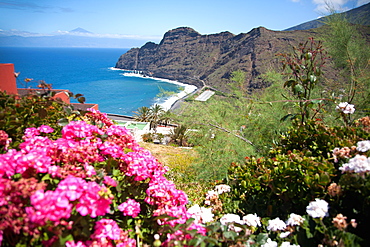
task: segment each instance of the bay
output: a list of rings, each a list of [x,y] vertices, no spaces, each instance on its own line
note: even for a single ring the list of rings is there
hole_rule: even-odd
[[[95,103],[99,105],[99,110],[103,112],[132,116],[139,107],[145,106],[149,107],[156,103],[161,104],[168,109],[168,99],[158,99],[157,96],[161,90],[179,92],[181,91],[181,87],[166,80],[160,80],[152,78],[124,76],[124,71],[113,69],[120,55],[124,54],[129,49],[105,48],[36,48],[14,47],[0,47],[0,63],[13,63],[15,67],[15,72],[20,72],[16,85],[20,88],[30,87],[35,88],[40,80],[52,85],[53,89],[65,89],[69,90],[75,94],[80,93],[86,97],[86,103]],[[26,78],[34,79],[31,82],[25,83]]]

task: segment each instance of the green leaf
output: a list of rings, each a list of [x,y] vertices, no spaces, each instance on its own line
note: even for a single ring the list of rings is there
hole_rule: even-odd
[[[62,126],[66,126],[69,122],[69,120],[65,118],[61,118],[63,119],[60,119],[56,122],[58,122],[58,125]]]
[[[317,104],[322,103],[322,100],[312,100],[310,101],[314,104]]]
[[[303,93],[304,89],[302,85],[298,84],[293,87],[293,91],[296,95],[297,94]]]
[[[297,84],[297,81],[293,80],[289,80],[284,83],[284,87],[289,87],[293,86]]]
[[[262,245],[265,244],[268,238],[269,237],[267,233],[261,233],[257,236],[256,240],[256,244],[258,245]]]
[[[310,79],[309,77],[311,83],[315,83],[317,81],[317,77],[313,75],[310,75]]]
[[[84,95],[82,94],[77,94],[75,95],[74,96],[75,100],[76,99]]]
[[[228,239],[233,240],[238,236],[236,232],[230,231],[225,232],[223,233],[224,237]]]
[[[324,174],[321,174],[320,178],[320,182],[326,184],[328,184],[330,182],[330,178],[328,174],[326,173],[322,173]]]
[[[291,120],[295,118],[296,115],[294,114],[288,114],[279,120],[282,122],[286,121],[290,116],[291,118],[290,117]]]
[[[85,103],[86,100],[85,97],[80,97],[76,100],[78,100],[78,102],[82,104]]]

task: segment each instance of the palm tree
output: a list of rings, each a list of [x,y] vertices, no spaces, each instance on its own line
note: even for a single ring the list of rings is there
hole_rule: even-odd
[[[164,109],[159,105],[155,104],[149,108],[145,106],[138,108],[139,109],[133,113],[136,113],[134,117],[135,121],[144,122],[150,122],[150,129],[154,129],[155,133],[157,127],[160,123],[164,122],[168,123],[169,120],[165,117],[164,119],[163,117],[165,113]]]
[[[151,116],[151,109],[145,106],[139,108],[138,109],[135,113],[134,120],[140,122],[150,122]]]
[[[159,105],[158,104],[154,104],[150,109],[150,129],[154,129],[155,133],[156,131],[156,129],[161,120],[162,115],[165,113],[164,109]]]
[[[171,130],[170,136],[171,138],[171,142],[172,142],[180,146],[188,146],[187,140],[188,138],[188,129],[187,127],[183,125],[180,125],[175,128]]]

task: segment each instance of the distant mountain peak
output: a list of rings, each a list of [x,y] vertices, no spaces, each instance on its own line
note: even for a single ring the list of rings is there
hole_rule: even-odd
[[[70,33],[93,33],[82,28],[78,27],[78,28],[71,30]]]

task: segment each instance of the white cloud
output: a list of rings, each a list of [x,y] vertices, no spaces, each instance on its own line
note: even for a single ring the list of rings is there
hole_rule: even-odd
[[[25,31],[22,31],[15,29],[6,30],[0,29],[0,36],[12,36],[33,37],[53,36],[58,35],[64,35],[79,36],[95,38],[103,38],[124,39],[146,40],[158,41],[161,40],[162,36],[148,36],[134,35],[112,34],[99,34],[87,32],[74,32],[59,30],[55,32],[49,34],[41,33],[33,33]]]
[[[351,0],[313,0],[312,2],[317,5],[316,9],[315,10],[323,14],[329,13],[334,10],[340,12],[342,12],[348,10],[348,9],[344,7],[345,4]]]
[[[159,40],[163,37],[159,36],[147,36],[133,35],[113,34],[99,34],[93,33],[79,32],[75,32],[63,31],[59,30],[55,33],[58,35],[66,35],[81,36],[86,37],[105,38],[125,39],[130,39],[149,40],[147,39],[155,40]]]
[[[13,36],[30,37],[34,37],[47,36],[51,36],[50,34],[46,34],[34,33],[25,31],[21,31],[16,29],[4,30],[0,29],[0,35],[7,36]]]
[[[300,0],[290,0],[293,2],[300,2]]]
[[[366,4],[370,2],[370,0],[358,0],[357,3],[356,7],[357,6],[360,6]]]

